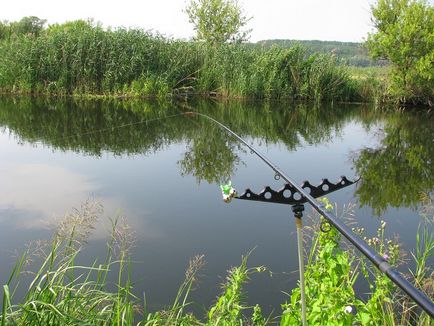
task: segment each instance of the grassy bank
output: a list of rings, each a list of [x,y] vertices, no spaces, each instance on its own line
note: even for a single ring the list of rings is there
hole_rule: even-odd
[[[252,274],[266,271],[263,266],[247,268],[247,256],[242,259],[240,266],[232,268],[229,272],[221,293],[210,308],[201,317],[191,313],[189,295],[197,281],[199,272],[204,263],[204,256],[194,257],[190,262],[185,277],[173,302],[166,309],[152,312],[147,310],[146,299],[139,298],[134,295],[133,283],[130,277],[133,266],[129,251],[132,243],[131,232],[124,219],[112,219],[112,231],[107,246],[107,255],[103,261],[96,260],[92,266],[81,266],[76,263],[95,222],[101,214],[101,207],[93,202],[85,202],[81,208],[67,215],[56,230],[52,240],[32,246],[15,265],[10,278],[3,286],[2,306],[0,325],[207,325],[264,325],[269,324],[300,325],[300,288],[293,289],[288,301],[282,305],[282,312],[277,316],[264,317],[259,306],[246,306],[243,299],[245,295],[243,286]],[[327,232],[321,232],[318,222],[311,232],[311,246],[306,269],[306,292],[308,325],[430,325],[429,317],[417,309],[408,299],[398,292],[391,282],[348,248],[343,247],[338,232],[332,228]],[[417,268],[412,274],[412,281],[432,295],[432,273],[427,260],[433,255],[434,241],[431,231],[433,208],[432,201],[427,197],[424,211],[425,223],[420,229],[414,258]],[[376,235],[366,240],[380,255],[387,256],[390,264],[397,264],[400,258],[399,245],[386,237],[386,223],[382,221]],[[366,302],[357,298],[353,286],[360,274],[370,282],[372,292]],[[38,267],[28,282],[23,275],[29,261]],[[27,292],[22,300],[16,299],[14,294],[19,286],[24,286]],[[107,281],[109,273],[116,273],[117,282],[114,286]],[[342,219],[352,211],[348,206],[340,214]],[[334,208],[328,201],[324,200],[326,208]],[[363,235],[365,230],[357,228],[353,230]],[[313,216],[319,222],[319,216]],[[352,307],[352,314],[347,310]]]
[[[347,67],[340,65],[336,58],[327,54],[307,55],[305,50],[298,45],[290,48],[224,44],[217,47],[211,47],[201,43],[169,39],[140,30],[126,29],[107,30],[86,21],[76,21],[59,25],[52,25],[36,34],[12,35],[0,42],[0,91],[7,93],[26,93],[56,95],[148,97],[160,97],[195,94],[236,98],[283,98],[322,101],[369,101],[372,94],[362,89],[358,80],[351,77]]]

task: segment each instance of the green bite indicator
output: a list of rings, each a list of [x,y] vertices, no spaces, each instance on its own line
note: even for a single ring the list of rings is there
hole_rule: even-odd
[[[227,184],[221,185],[220,186],[222,192],[223,200],[224,202],[229,203],[232,199],[232,198],[236,196],[236,191],[232,186],[231,181],[230,180]]]

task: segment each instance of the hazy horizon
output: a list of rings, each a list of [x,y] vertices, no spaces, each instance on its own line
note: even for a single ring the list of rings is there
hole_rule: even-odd
[[[374,0],[356,0],[352,1],[338,0],[323,1],[319,0],[292,1],[274,0],[263,1],[255,0],[247,1],[239,1],[246,15],[252,18],[246,28],[252,29],[250,42],[274,39],[308,40],[351,42],[361,42],[372,28],[370,21],[370,7]],[[74,20],[92,18],[95,22],[99,22],[105,27],[113,27],[140,28],[157,32],[168,37],[179,39],[191,39],[194,35],[194,31],[184,10],[188,1],[182,0],[160,0],[147,3],[139,0],[125,0],[121,3],[112,0],[104,1],[92,1],[78,0],[73,3],[50,0],[31,1],[27,0],[18,0],[5,5],[0,16],[0,20],[16,21],[25,16],[36,16],[42,19],[46,19],[49,24],[61,23]]]
[[[250,42],[274,39],[305,40],[336,41],[341,42],[363,42],[369,33],[374,30],[371,20],[371,6],[377,1],[373,0],[331,0],[327,1],[317,0],[269,0],[265,1],[255,0],[240,0],[239,2],[247,17],[253,17],[245,28],[252,29]],[[51,24],[90,18],[106,27],[140,28],[157,32],[168,37],[179,39],[192,39],[194,31],[184,10],[189,0],[163,0],[146,2],[138,0],[125,0],[120,3],[114,0],[98,1],[77,0],[73,2],[46,0],[33,1],[29,0],[16,0],[3,6],[0,20],[16,21],[25,16],[36,16],[46,20]],[[434,5],[434,0],[428,0],[429,5]]]

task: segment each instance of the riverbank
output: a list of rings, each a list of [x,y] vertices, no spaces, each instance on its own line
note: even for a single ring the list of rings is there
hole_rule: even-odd
[[[18,260],[11,273],[9,280],[3,285],[2,308],[0,315],[0,325],[31,324],[63,325],[68,324],[153,325],[245,325],[265,326],[269,324],[296,325],[301,323],[300,290],[297,286],[282,305],[282,311],[269,316],[264,316],[259,305],[249,306],[245,303],[245,285],[253,274],[267,272],[264,266],[248,267],[247,260],[252,252],[243,257],[239,266],[231,268],[221,290],[213,305],[198,315],[192,312],[191,293],[200,281],[200,274],[205,264],[205,255],[194,256],[189,262],[184,279],[172,304],[158,311],[148,311],[146,296],[136,295],[131,277],[132,271],[137,268],[138,263],[133,263],[130,250],[134,244],[133,234],[125,219],[115,218],[110,221],[112,226],[105,259],[96,260],[90,267],[76,264],[85,249],[86,241],[91,234],[96,221],[101,218],[102,208],[98,203],[87,201],[80,208],[68,214],[59,222],[51,241],[34,243]],[[307,322],[311,325],[323,324],[356,325],[428,325],[431,319],[426,313],[418,311],[406,297],[401,296],[396,288],[388,278],[372,267],[362,258],[358,258],[353,248],[341,244],[340,234],[332,226],[328,232],[320,231],[319,216],[312,216],[317,222],[309,231],[311,243],[305,272],[306,284]],[[430,292],[430,268],[426,261],[433,251],[433,238],[430,232],[433,204],[428,196],[424,213],[427,222],[420,228],[417,252],[414,257],[417,265],[412,281]],[[365,240],[380,254],[386,257],[391,264],[398,264],[400,257],[400,249],[398,244],[386,237],[386,222],[381,221],[376,235]],[[371,293],[366,301],[360,300],[355,293],[354,284],[361,274],[371,285]],[[15,300],[14,293],[23,285],[28,286],[25,297],[20,300]],[[36,268],[31,279],[24,279],[24,274],[30,267],[30,261]],[[342,218],[351,215],[351,206],[343,209]],[[108,277],[113,274],[118,281],[111,285]],[[355,232],[364,235],[364,228],[355,228]],[[333,207],[328,200],[324,200],[326,207]]]
[[[87,21],[76,21],[58,25],[51,25],[37,35],[15,35],[0,42],[0,91],[9,94],[33,94],[63,96],[100,97],[158,98],[196,96],[251,99],[284,99],[314,101],[371,102],[383,101],[385,88],[381,79],[377,79],[371,75],[367,78],[355,78],[349,68],[331,54],[307,54],[305,49],[297,45],[290,48],[274,46],[270,48],[249,44],[226,44],[216,47],[208,46],[202,43],[169,39],[140,30],[124,29],[106,30]]]

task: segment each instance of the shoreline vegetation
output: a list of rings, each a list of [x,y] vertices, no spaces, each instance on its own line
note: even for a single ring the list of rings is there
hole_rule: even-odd
[[[433,40],[434,8],[424,0],[379,0],[371,6],[371,20],[375,30],[368,34],[363,47],[354,49],[350,42],[342,42],[337,49],[334,42],[303,41],[309,48],[289,40],[265,40],[254,44],[248,42],[251,31],[248,27],[249,17],[235,0],[189,0],[184,10],[196,34],[191,41],[170,38],[141,29],[105,28],[91,20],[79,20],[46,26],[47,21],[34,16],[25,17],[15,22],[0,21],[0,93],[56,96],[154,98],[180,97],[186,99],[192,96],[244,99],[281,99],[311,102],[362,102],[382,105],[432,107],[434,103],[434,47]],[[355,70],[349,67],[350,62],[366,66],[374,63],[378,66]],[[366,58],[367,50],[373,61]]]
[[[214,115],[230,111],[239,130],[281,141],[288,147],[296,147],[299,140],[295,137],[282,137],[279,132],[309,130],[308,126],[321,125],[310,137],[322,139],[332,132],[331,118],[340,117],[342,122],[351,114],[351,110],[331,109],[330,103],[368,103],[376,108],[412,106],[431,109],[434,103],[434,57],[433,34],[434,8],[423,0],[379,0],[371,7],[376,32],[368,35],[365,45],[376,62],[363,58],[364,67],[357,67],[331,49],[321,52],[289,40],[265,40],[255,44],[247,43],[249,31],[242,31],[249,20],[235,1],[219,1],[191,0],[186,11],[197,32],[195,40],[189,41],[174,39],[140,29],[105,28],[91,20],[80,20],[46,26],[46,20],[28,16],[16,22],[0,22],[0,94],[14,102],[17,97],[31,95],[43,101],[51,97],[66,98],[66,103],[56,99],[56,105],[40,110],[33,100],[25,99],[21,109],[11,106],[1,112],[4,124],[25,140],[39,140],[54,147],[99,155],[109,147],[115,154],[146,152],[164,144],[166,134],[179,139],[194,131],[198,136],[179,163],[182,172],[210,182],[226,179],[238,162],[231,150],[233,145],[214,131],[210,137],[209,126],[186,118],[184,124],[156,124],[145,130],[131,130],[126,138],[117,137],[110,123],[124,121],[126,126],[159,119],[173,109],[178,116],[181,109],[203,98],[274,101],[293,101],[300,105],[291,110],[283,109],[294,126],[271,114],[265,122],[261,110],[249,110],[250,116],[257,114],[257,120],[245,119],[245,108],[215,111]],[[197,313],[190,297],[205,261],[204,255],[192,257],[173,303],[160,310],[148,311],[147,299],[132,279],[133,261],[133,233],[124,218],[110,218],[112,229],[108,237],[106,257],[99,258],[89,265],[78,264],[92,230],[103,211],[98,203],[87,201],[61,221],[50,240],[32,243],[17,261],[0,292],[0,325],[257,325],[279,324],[285,326],[301,324],[300,288],[291,289],[280,309],[269,316],[264,315],[259,304],[247,305],[243,287],[253,274],[267,272],[264,266],[248,267],[249,253],[241,259],[240,265],[229,270],[221,292],[210,306]],[[326,233],[321,229],[322,217],[314,214],[309,236],[305,275],[308,325],[431,325],[432,320],[389,280],[345,242],[332,226]],[[357,171],[368,177],[358,190],[362,203],[370,203],[378,215],[389,205],[413,204],[419,199],[424,205],[412,257],[413,270],[404,268],[410,281],[430,297],[434,295],[433,267],[430,263],[434,255],[434,235],[432,231],[434,208],[430,178],[431,145],[413,147],[410,135],[428,139],[429,127],[408,115],[405,120],[385,117],[381,147],[363,150],[352,158]],[[405,263],[398,241],[387,236],[386,222],[381,221],[375,234],[368,235],[362,227],[352,229],[393,266]],[[212,4],[224,5],[234,20],[233,26],[210,26],[202,22],[219,12],[206,10]],[[409,192],[393,183],[386,188],[382,177],[386,173],[403,178],[403,171],[412,174],[417,182],[407,184]],[[78,110],[69,110],[72,102],[96,98],[95,108],[82,122]],[[339,211],[324,197],[324,205],[342,219],[352,219],[352,205],[345,206]],[[363,300],[355,290],[355,282],[367,282],[370,291]],[[144,98],[155,99],[164,115],[151,105],[134,104]],[[227,158],[218,169],[212,163],[216,152]],[[374,198],[370,190],[378,187],[378,179],[381,187],[389,189]],[[82,130],[95,128],[93,142]],[[102,111],[98,106],[102,101],[113,102]],[[130,100],[128,105],[120,105],[114,98]],[[363,112],[368,125],[372,113]],[[117,117],[121,106],[128,114]],[[180,108],[167,105],[173,99]],[[428,193],[418,197],[422,186]],[[351,45],[348,41],[343,47],[346,52]],[[112,130],[108,137],[103,130]],[[314,47],[323,45],[310,41]]]
[[[259,305],[248,306],[245,302],[246,294],[243,287],[253,274],[268,271],[264,266],[248,267],[247,261],[252,252],[243,257],[239,266],[231,268],[218,296],[210,308],[204,308],[203,314],[193,313],[190,295],[197,284],[200,272],[205,263],[203,255],[193,257],[190,261],[184,279],[172,304],[159,311],[148,311],[146,297],[141,294],[137,294],[130,276],[137,263],[133,263],[131,250],[134,242],[131,229],[123,217],[111,219],[112,228],[108,238],[106,258],[102,261],[95,260],[91,266],[81,266],[77,262],[85,249],[86,241],[92,232],[93,226],[103,213],[102,207],[94,201],[86,201],[81,207],[66,215],[57,227],[51,240],[38,242],[30,246],[17,262],[11,273],[9,280],[3,285],[2,308],[0,315],[0,325],[226,325],[249,325],[262,326],[270,324],[297,325],[301,324],[300,289],[295,287],[281,306],[281,311],[269,316],[264,316]],[[315,213],[311,218],[315,221],[308,231],[310,243],[305,274],[306,280],[307,318],[308,325],[430,325],[430,317],[419,309],[393,285],[389,279],[371,266],[369,262],[356,254],[355,249],[343,242],[337,230],[332,227],[328,232],[320,231],[321,218]],[[426,206],[420,212],[422,219],[417,237],[417,248],[412,254],[416,267],[410,274],[411,281],[429,294],[433,295],[432,269],[428,262],[434,251],[434,239],[431,231],[434,208],[430,195],[422,198]],[[397,242],[387,237],[386,222],[381,221],[375,236],[367,237],[364,229],[355,227],[353,231],[364,237],[367,243],[394,265],[402,264],[402,253]],[[360,277],[369,283],[371,292],[366,300],[359,299],[354,290],[354,284]],[[347,205],[338,210],[324,197],[325,208],[338,212],[341,219],[352,219],[352,205]],[[26,288],[24,298],[14,298],[22,287]],[[26,277],[33,265],[32,277]]]
[[[311,53],[301,45],[282,46],[241,43],[211,45],[205,42],[174,40],[138,29],[105,29],[90,21],[79,20],[45,28],[41,27],[37,32],[19,33],[10,33],[0,41],[0,92],[8,94],[30,94],[52,96],[155,98],[202,96],[241,99],[282,99],[307,101],[368,102],[380,103],[393,101],[387,94],[387,78],[383,78],[383,67],[351,68],[332,53]]]

